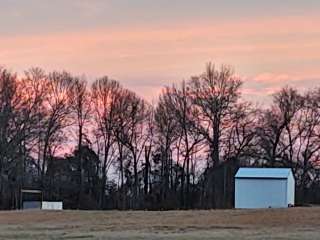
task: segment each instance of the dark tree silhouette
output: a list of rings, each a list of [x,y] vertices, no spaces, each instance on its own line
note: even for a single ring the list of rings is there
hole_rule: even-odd
[[[240,166],[281,167],[291,167],[296,179],[297,203],[320,203],[320,87],[303,93],[290,87],[285,87],[274,94],[272,105],[262,108],[241,99],[242,80],[235,75],[232,67],[224,66],[217,68],[209,62],[204,73],[170,87],[164,87],[155,105],[150,105],[146,100],[107,77],[98,78],[89,88],[85,77],[77,77],[65,71],[45,72],[39,68],[32,68],[20,77],[4,68],[0,68],[0,209],[11,209],[21,207],[20,194],[22,188],[41,189],[46,200],[63,200],[65,208],[73,209],[152,209],[233,208],[234,184],[234,174]]]

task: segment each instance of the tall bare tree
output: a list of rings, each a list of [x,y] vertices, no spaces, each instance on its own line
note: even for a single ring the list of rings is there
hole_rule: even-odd
[[[80,184],[78,198],[78,207],[81,208],[81,199],[84,193],[84,178],[85,180],[84,171],[84,162],[82,156],[82,149],[84,144],[88,138],[86,130],[87,125],[90,121],[91,105],[89,92],[87,90],[87,83],[83,76],[83,78],[73,78],[71,90],[69,97],[70,104],[72,116],[74,120],[74,123],[77,127],[77,138],[78,146],[77,144],[78,164],[78,168],[80,180]]]
[[[41,164],[43,144],[43,135],[45,131],[43,121],[46,113],[45,111],[44,102],[46,98],[46,94],[48,94],[47,76],[45,71],[39,68],[32,68],[25,72],[24,83],[25,83],[26,95],[32,98],[36,108],[36,113],[38,121],[36,129],[38,136],[34,145],[34,152],[37,156],[37,167],[38,177],[42,176],[41,175]]]
[[[318,174],[316,170],[320,164],[320,103],[320,88],[313,90],[306,93],[303,97],[303,106],[300,110],[295,119],[295,123],[294,125],[296,129],[294,131],[296,136],[296,140],[294,142],[294,146],[292,147],[294,155],[293,163],[291,164],[296,174],[296,181],[298,185],[302,191],[301,195],[305,197],[308,187],[312,186],[317,179]]]
[[[190,87],[192,90],[192,95],[193,103],[197,111],[200,120],[196,126],[195,126],[198,130],[205,138],[209,145],[211,162],[214,166],[218,166],[220,162],[220,139],[223,130],[223,123],[230,121],[231,112],[233,111],[240,97],[240,89],[242,82],[239,78],[235,76],[232,68],[227,66],[222,66],[220,70],[216,68],[214,64],[208,63],[206,70],[200,77],[193,77],[190,83]]]
[[[31,154],[32,144],[35,140],[36,136],[37,111],[37,107],[39,99],[29,92],[31,90],[25,80],[18,79],[16,74],[13,74],[5,69],[0,68],[0,160],[0,180],[1,178],[0,194],[3,194],[4,187],[3,184],[7,184],[7,189],[14,197],[14,206],[19,208],[20,204],[19,198],[20,190],[23,186],[24,174],[25,165],[29,155]],[[6,199],[5,195],[2,199]]]
[[[102,168],[102,180],[100,198],[100,207],[102,208],[104,205],[105,190],[107,178],[107,173],[109,168],[114,160],[114,145],[115,143],[114,130],[116,126],[117,112],[116,108],[117,106],[117,102],[122,90],[122,88],[118,82],[107,77],[102,78],[98,79],[93,83],[91,90],[95,124],[98,135],[102,138],[103,153]]]
[[[221,191],[223,182],[213,170],[219,166],[221,162],[221,136],[225,134],[232,121],[232,114],[237,107],[237,104],[240,98],[240,88],[243,82],[237,77],[236,77],[232,68],[224,65],[218,70],[213,64],[209,63],[206,68],[206,70],[202,75],[192,78],[189,85],[192,90],[192,94],[191,95],[195,113],[199,118],[194,127],[203,135],[207,143],[209,152],[209,159],[207,173],[207,184],[210,207],[216,207],[222,204],[221,198],[219,196]]]
[[[169,195],[170,179],[170,174],[172,167],[172,158],[173,144],[178,138],[178,134],[177,123],[176,118],[169,103],[170,101],[169,96],[170,88],[165,88],[159,98],[158,104],[156,107],[154,115],[155,119],[155,134],[157,139],[155,143],[160,153],[160,160],[161,164],[160,175],[161,179],[160,194],[162,203]]]
[[[52,163],[53,157],[57,150],[61,149],[62,143],[66,143],[66,137],[65,133],[67,127],[71,125],[70,117],[70,113],[69,96],[71,94],[72,84],[72,77],[69,73],[65,72],[53,72],[49,73],[47,83],[47,93],[44,102],[43,106],[45,109],[45,114],[43,118],[43,122],[45,130],[43,137],[42,172],[42,182],[43,186],[47,185],[46,182],[45,175],[48,168]],[[49,188],[53,183],[53,171],[50,171],[48,178]],[[49,189],[48,194],[51,198],[53,194]]]
[[[197,113],[193,108],[191,95],[191,91],[184,81],[183,81],[180,88],[174,86],[166,91],[167,99],[166,103],[168,108],[174,115],[177,126],[177,133],[180,139],[179,144],[179,148],[180,154],[178,155],[183,157],[183,163],[181,177],[181,205],[189,209],[191,204],[190,199],[190,193],[191,159],[192,155],[198,150],[197,145],[203,141],[203,137],[197,130],[194,126],[197,125],[198,118]]]
[[[273,105],[262,114],[261,124],[259,130],[259,135],[261,139],[260,145],[265,153],[262,155],[270,166],[275,166],[279,162],[283,165],[283,160],[285,157],[287,161],[292,162],[293,160],[293,152],[294,142],[298,135],[297,133],[295,138],[293,135],[294,134],[292,124],[295,116],[298,112],[302,105],[302,101],[301,97],[295,89],[289,88],[284,88],[274,95],[274,100]]]

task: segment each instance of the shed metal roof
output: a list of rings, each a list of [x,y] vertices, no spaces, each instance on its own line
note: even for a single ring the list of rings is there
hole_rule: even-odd
[[[277,178],[284,179],[288,178],[291,173],[291,169],[289,168],[240,168],[237,172],[235,176],[235,178]]]

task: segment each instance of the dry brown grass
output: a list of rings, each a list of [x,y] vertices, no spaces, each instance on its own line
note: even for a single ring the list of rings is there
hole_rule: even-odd
[[[59,212],[39,211],[8,211],[0,213],[0,239],[129,239],[233,239],[320,239],[320,208],[314,207],[310,208],[275,209],[257,210],[223,210],[201,211],[173,211],[159,212],[137,211],[64,211]]]

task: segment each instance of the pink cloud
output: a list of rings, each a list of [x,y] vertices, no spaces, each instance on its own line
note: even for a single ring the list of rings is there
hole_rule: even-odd
[[[253,77],[244,77],[244,80],[253,83],[265,84],[286,83],[288,82],[293,83],[301,82],[308,79],[310,80],[313,79],[319,79],[320,81],[320,71],[318,74],[314,74],[302,73],[298,74],[292,73],[262,73],[257,75]]]
[[[256,101],[260,101],[264,103],[270,103],[272,99],[271,96],[282,88],[288,86],[298,89],[302,93],[308,90],[312,89],[316,87],[320,87],[320,73],[317,74],[305,72],[295,73],[262,73],[252,77],[242,77],[244,84],[242,93],[245,99]]]
[[[286,81],[290,80],[291,77],[287,74],[276,74],[268,73],[265,73],[258,75],[254,77],[254,81],[262,83],[268,82],[266,83],[276,83],[284,81]]]
[[[147,24],[137,27],[123,26],[119,28],[103,28],[87,30],[76,32],[53,33],[44,35],[24,35],[12,37],[0,36],[0,64],[4,64],[13,69],[23,70],[31,66],[41,66],[48,70],[57,69],[66,69],[80,74],[85,73],[91,76],[98,76],[106,74],[123,81],[130,86],[139,85],[138,90],[140,95],[149,95],[147,99],[158,93],[156,88],[182,79],[201,72],[206,62],[210,60],[220,63],[227,63],[235,65],[236,71],[242,75],[255,77],[245,78],[246,82],[247,93],[252,95],[267,94],[273,92],[276,86],[294,82],[298,85],[304,79],[313,79],[320,76],[320,28],[315,27],[315,23],[320,22],[320,16],[293,16],[291,17],[251,19],[240,21],[215,21],[180,23],[173,23],[169,26],[163,25],[156,26]],[[301,63],[311,62],[306,66],[301,67]]]

